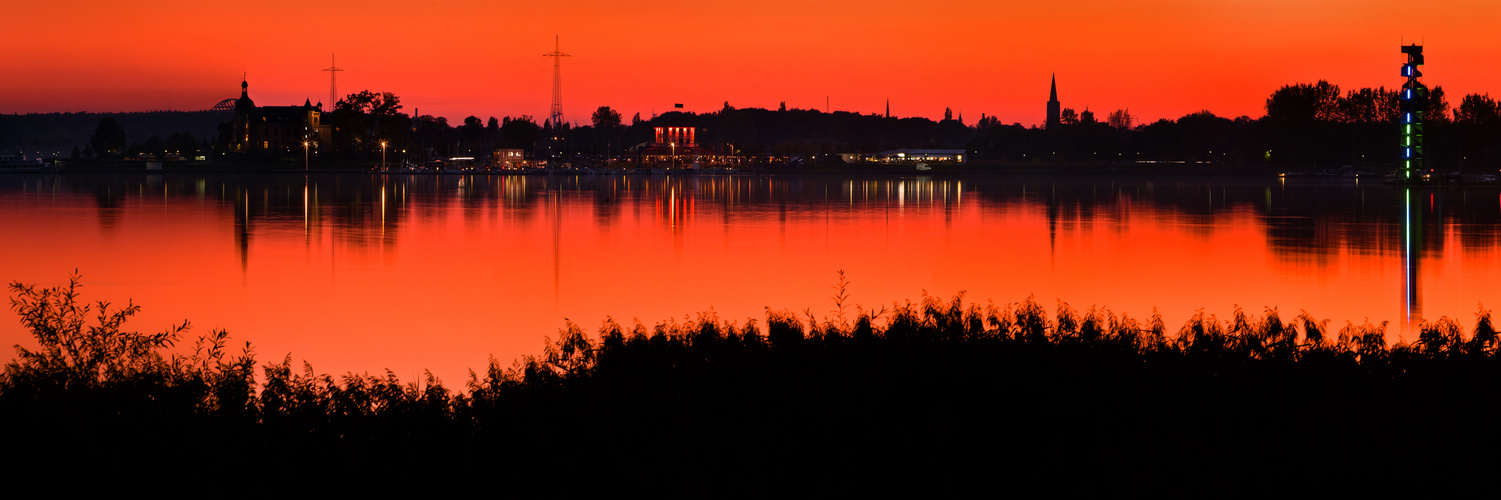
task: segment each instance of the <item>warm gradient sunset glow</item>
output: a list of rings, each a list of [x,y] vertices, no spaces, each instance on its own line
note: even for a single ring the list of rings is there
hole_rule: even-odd
[[[1266,96],[1283,84],[1325,79],[1346,88],[1400,85],[1398,45],[1421,40],[1428,48],[1427,82],[1445,87],[1452,103],[1465,94],[1489,92],[1501,78],[1501,40],[1493,34],[1501,3],[1486,1],[1405,2],[1382,0],[1356,2],[1151,0],[1132,2],[1077,0],[1046,2],[937,0],[928,2],[736,0],[714,2],[484,1],[247,2],[62,0],[8,4],[7,50],[1,51],[0,112],[202,110],[235,95],[243,73],[257,103],[271,105],[327,101],[329,54],[338,54],[340,95],[367,89],[401,95],[405,111],[449,117],[547,115],[551,89],[553,37],[561,36],[562,50],[574,56],[563,61],[564,111],[569,121],[582,122],[601,104],[645,117],[683,103],[687,111],[710,112],[723,106],[823,108],[880,113],[889,97],[893,115],[939,117],[948,106],[971,123],[983,113],[1028,125],[1042,122],[1049,74],[1057,73],[1063,106],[1104,112],[1127,107],[1142,119],[1173,118],[1205,108],[1221,116],[1261,116]]]

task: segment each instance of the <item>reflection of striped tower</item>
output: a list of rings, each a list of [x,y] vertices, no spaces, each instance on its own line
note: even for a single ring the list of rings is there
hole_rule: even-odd
[[[1399,94],[1399,99],[1402,128],[1402,174],[1401,181],[1414,181],[1414,174],[1422,175],[1424,167],[1423,154],[1423,116],[1427,106],[1427,88],[1417,80],[1422,73],[1416,68],[1424,64],[1422,46],[1415,44],[1401,47],[1401,52],[1407,55],[1407,61],[1402,67],[1402,76],[1408,77]]]
[[[554,72],[552,98],[549,120],[554,127],[558,126],[563,122],[562,103],[562,93],[560,63],[561,57],[569,57],[569,55],[561,52],[558,38],[555,34],[555,51],[547,54],[543,54],[544,57],[554,57]]]
[[[331,67],[321,70],[330,72],[331,79],[330,96],[327,106],[329,106],[323,111],[332,111],[333,108],[337,101],[336,82],[336,78],[337,72],[345,70],[336,67],[334,63],[334,55],[331,53]]]

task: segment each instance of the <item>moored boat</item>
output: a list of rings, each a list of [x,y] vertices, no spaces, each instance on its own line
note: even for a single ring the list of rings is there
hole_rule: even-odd
[[[55,170],[56,167],[45,164],[41,158],[30,159],[26,158],[24,154],[0,154],[0,172],[33,172]]]

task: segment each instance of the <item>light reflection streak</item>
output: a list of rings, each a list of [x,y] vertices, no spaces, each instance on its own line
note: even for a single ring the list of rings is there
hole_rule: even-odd
[[[1403,248],[1405,307],[1405,323],[1409,328],[1413,323],[1414,294],[1412,247],[1411,235],[1412,231],[1411,200],[1411,188],[1404,188]]]

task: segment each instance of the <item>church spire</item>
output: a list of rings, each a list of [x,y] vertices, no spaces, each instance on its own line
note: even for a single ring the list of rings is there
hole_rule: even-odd
[[[1044,125],[1045,129],[1058,129],[1061,125],[1061,106],[1057,98],[1056,81],[1056,73],[1052,77],[1050,92],[1050,98],[1047,103],[1047,111],[1046,120]]]

